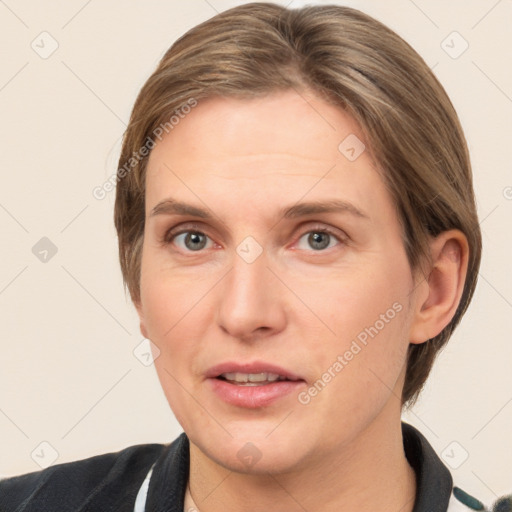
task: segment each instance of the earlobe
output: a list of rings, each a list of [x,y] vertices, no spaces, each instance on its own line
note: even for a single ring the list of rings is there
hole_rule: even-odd
[[[468,264],[469,248],[466,236],[459,230],[451,230],[442,233],[432,240],[430,245],[432,262],[431,268],[425,283],[428,292],[417,302],[409,338],[411,343],[419,344],[435,337],[450,323],[458,307],[464,288]]]
[[[140,330],[144,338],[149,338],[145,325],[143,321],[141,321],[140,324]]]
[[[139,317],[140,325],[140,331],[144,338],[149,338],[145,323],[144,315],[142,310],[142,306],[140,302],[136,302],[138,303],[134,303],[137,313]]]

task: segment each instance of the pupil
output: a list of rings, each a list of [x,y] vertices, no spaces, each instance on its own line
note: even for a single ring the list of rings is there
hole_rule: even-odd
[[[203,248],[204,246],[204,239],[202,245],[201,243],[201,239],[202,235],[198,233],[189,233],[186,238],[186,242],[192,242],[192,247],[188,247],[193,250],[197,250]],[[199,244],[200,246],[201,247],[197,247],[197,245],[194,246],[193,244]]]
[[[318,249],[322,249],[328,246],[329,244],[329,235],[325,233],[320,233],[316,232],[318,233],[312,233],[309,238],[311,244],[313,248]]]

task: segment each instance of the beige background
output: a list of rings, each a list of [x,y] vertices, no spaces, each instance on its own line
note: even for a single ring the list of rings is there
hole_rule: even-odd
[[[144,354],[134,308],[124,296],[117,258],[116,238],[112,218],[114,192],[101,201],[94,198],[91,191],[115,172],[122,134],[137,92],[170,44],[186,30],[222,10],[244,2],[222,0],[38,1],[0,0],[0,44],[3,51],[0,69],[1,149],[0,227],[2,235],[2,263],[0,267],[1,354],[0,365],[0,477],[38,470],[41,465],[71,461],[141,443],[172,441],[181,430],[168,407],[152,366],[146,366],[133,354]],[[456,484],[489,503],[512,488],[512,339],[512,275],[510,271],[512,202],[512,70],[512,0],[460,0],[456,1],[396,0],[335,2],[362,9],[390,26],[416,48],[443,83],[460,115],[471,149],[484,245],[480,281],[470,311],[438,361],[419,404],[403,418],[421,430],[452,470]],[[47,237],[58,251],[42,262],[47,241],[31,250],[42,237]],[[286,0],[283,5],[299,6],[306,2]],[[454,59],[467,41],[467,50]]]

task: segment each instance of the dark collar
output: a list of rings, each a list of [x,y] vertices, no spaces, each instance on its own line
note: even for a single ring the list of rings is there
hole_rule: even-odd
[[[442,462],[432,447],[424,436],[416,428],[409,424],[402,422],[402,429],[404,448],[406,457],[416,473],[417,491],[413,512],[446,512],[452,491],[453,483],[452,476],[449,470]]]
[[[189,453],[189,440],[184,432],[178,438],[166,447],[154,465],[148,489],[146,501],[145,512],[183,512],[184,508],[184,498],[189,475],[189,466],[190,462]]]
[[[410,464],[416,472],[417,488],[415,504],[413,512],[446,512],[452,490],[453,482],[451,474],[424,436],[412,425],[401,422],[405,454]],[[184,506],[184,497],[189,475],[189,440],[183,432],[177,439],[166,447],[154,466],[149,486],[146,504],[146,512],[183,512]]]

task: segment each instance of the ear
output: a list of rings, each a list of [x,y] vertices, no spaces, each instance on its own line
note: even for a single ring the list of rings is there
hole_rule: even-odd
[[[430,242],[431,259],[431,265],[428,273],[423,282],[416,286],[417,297],[414,314],[410,329],[409,337],[410,343],[419,344],[437,336],[451,321],[458,307],[463,291],[467,272],[469,252],[469,248],[466,236],[459,230],[444,231]]]
[[[148,339],[149,338],[145,323],[145,320],[142,305],[140,300],[135,302],[134,301],[134,305],[138,314],[140,322],[140,331],[144,337]]]

